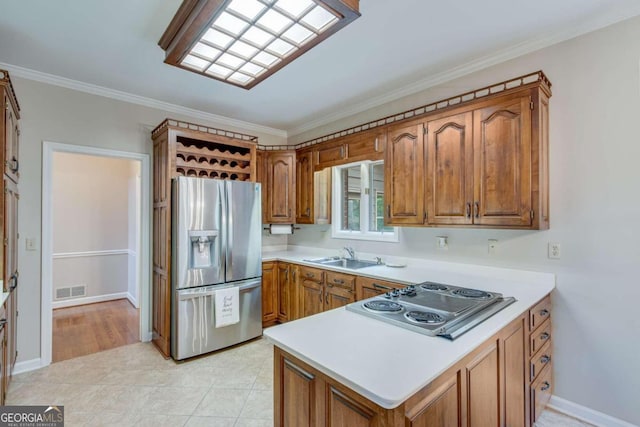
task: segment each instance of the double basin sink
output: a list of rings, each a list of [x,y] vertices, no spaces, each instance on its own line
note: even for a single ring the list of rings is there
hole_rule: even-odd
[[[304,261],[326,266],[339,267],[350,269],[359,269],[373,266],[382,265],[375,261],[370,261],[350,259],[335,257],[324,257],[326,258],[310,259],[305,259]]]

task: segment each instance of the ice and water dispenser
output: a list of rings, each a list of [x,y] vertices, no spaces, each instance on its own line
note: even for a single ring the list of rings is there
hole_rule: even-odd
[[[215,257],[215,240],[218,236],[218,230],[189,230],[190,246],[190,256],[189,269],[203,269],[215,267],[214,255]]]

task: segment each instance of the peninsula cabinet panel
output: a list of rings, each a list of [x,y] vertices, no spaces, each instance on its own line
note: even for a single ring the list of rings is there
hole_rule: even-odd
[[[268,202],[266,218],[266,223],[285,223],[289,224],[295,222],[295,210],[296,206],[295,197],[296,186],[295,181],[295,151],[275,151],[268,154],[267,163],[268,185],[266,190],[268,194],[267,198]]]
[[[469,112],[432,121],[427,123],[427,220],[430,225],[470,224],[473,222],[471,213],[473,197],[473,112]]]
[[[474,180],[476,192],[474,204],[474,223],[480,225],[511,226],[529,227],[532,223],[531,188],[531,111],[530,107],[531,97],[527,96],[506,100],[474,112],[474,159],[476,163]]]
[[[424,199],[425,191],[425,178],[424,139],[425,125],[421,122],[397,128],[393,128],[388,131],[385,160],[385,225],[423,225],[425,218]]]
[[[503,378],[504,384],[504,394],[505,400],[504,409],[505,426],[512,427],[523,427],[527,426],[527,408],[526,386],[527,384],[525,366],[522,362],[526,360],[526,329],[525,318],[522,318],[514,324],[511,330],[507,329],[504,338],[500,342],[501,355],[504,372]]]
[[[277,291],[278,277],[278,272],[276,268],[277,262],[264,262],[262,266],[262,321],[263,327],[273,325],[277,319],[278,313],[278,295]]]
[[[376,413],[372,410],[361,404],[351,397],[344,393],[329,385],[328,388],[327,410],[328,418],[328,426],[335,427],[366,427],[375,426]]]
[[[277,366],[276,371],[280,371],[280,375],[276,376],[275,381],[275,389],[276,393],[275,404],[275,425],[286,427],[294,427],[313,426],[315,425],[317,398],[317,379],[315,375],[298,366],[293,362],[283,357],[275,359]]]
[[[426,397],[421,404],[406,411],[406,426],[413,427],[430,427],[434,426],[443,427],[458,427],[462,426],[462,416],[463,411],[461,398],[462,396],[462,386],[457,371],[450,378]]]
[[[295,169],[296,177],[296,223],[301,224],[314,224],[314,182],[313,155],[312,151],[296,152],[296,165]]]

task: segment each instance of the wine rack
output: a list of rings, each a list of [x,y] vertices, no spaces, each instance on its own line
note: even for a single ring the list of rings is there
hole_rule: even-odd
[[[176,171],[178,175],[187,176],[193,176],[246,181],[251,180],[251,154],[250,149],[223,144],[195,142],[182,140],[179,138],[176,144]]]

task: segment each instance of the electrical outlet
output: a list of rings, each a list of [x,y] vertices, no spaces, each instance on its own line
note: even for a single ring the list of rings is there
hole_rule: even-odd
[[[561,257],[561,248],[560,243],[556,242],[549,242],[548,245],[548,258],[553,259],[560,259]]]
[[[448,250],[448,237],[446,236],[437,236],[437,248],[440,250]]]
[[[496,248],[497,248],[498,240],[496,239],[488,239],[488,254],[492,255],[495,254]]]

